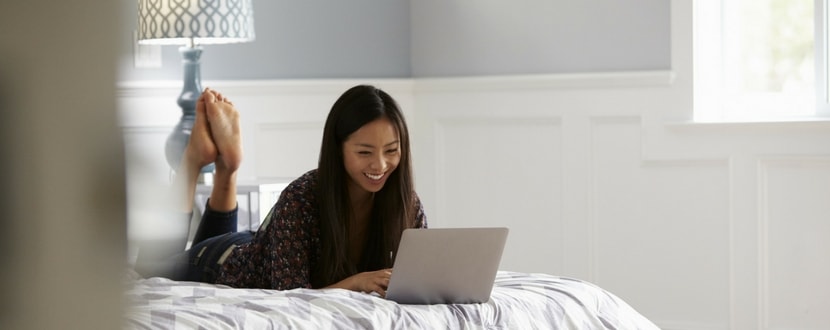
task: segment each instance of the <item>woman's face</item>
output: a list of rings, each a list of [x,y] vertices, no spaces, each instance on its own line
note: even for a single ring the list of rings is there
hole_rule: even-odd
[[[344,167],[349,177],[350,191],[363,191],[373,193],[382,189],[388,177],[397,167],[400,161],[401,153],[398,133],[391,121],[384,116],[366,124],[351,134],[343,144]]]

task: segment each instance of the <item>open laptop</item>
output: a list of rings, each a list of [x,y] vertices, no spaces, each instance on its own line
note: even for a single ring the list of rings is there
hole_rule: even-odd
[[[403,304],[440,304],[483,303],[489,300],[508,233],[508,228],[434,228],[432,229],[408,229],[403,232],[386,295],[387,299]]]

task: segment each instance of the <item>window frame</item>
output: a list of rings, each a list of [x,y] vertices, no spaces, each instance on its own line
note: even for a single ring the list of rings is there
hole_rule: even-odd
[[[816,61],[815,66],[816,74],[816,111],[815,115],[821,117],[830,117],[830,65],[828,65],[830,48],[830,32],[828,32],[828,19],[830,19],[830,12],[828,6],[829,0],[814,0],[815,12],[814,23],[815,33],[815,57]]]

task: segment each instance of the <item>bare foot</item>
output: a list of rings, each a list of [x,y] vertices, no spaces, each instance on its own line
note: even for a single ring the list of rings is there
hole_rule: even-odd
[[[211,135],[211,132],[205,105],[205,95],[203,94],[198,99],[196,105],[196,114],[194,124],[188,144],[186,147],[182,166],[191,170],[199,171],[203,167],[216,161],[218,154],[218,150]]]
[[[216,162],[217,170],[227,170],[232,172],[238,169],[242,160],[242,143],[239,119],[239,114],[233,104],[220,93],[208,88],[203,94],[205,107],[211,135],[217,150],[217,155]]]

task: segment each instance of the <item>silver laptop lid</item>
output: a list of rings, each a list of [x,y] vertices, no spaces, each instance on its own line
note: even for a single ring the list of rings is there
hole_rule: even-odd
[[[473,303],[483,303],[489,300],[508,233],[508,228],[434,228],[432,229],[408,229],[403,232],[386,295],[387,299],[404,304]]]

